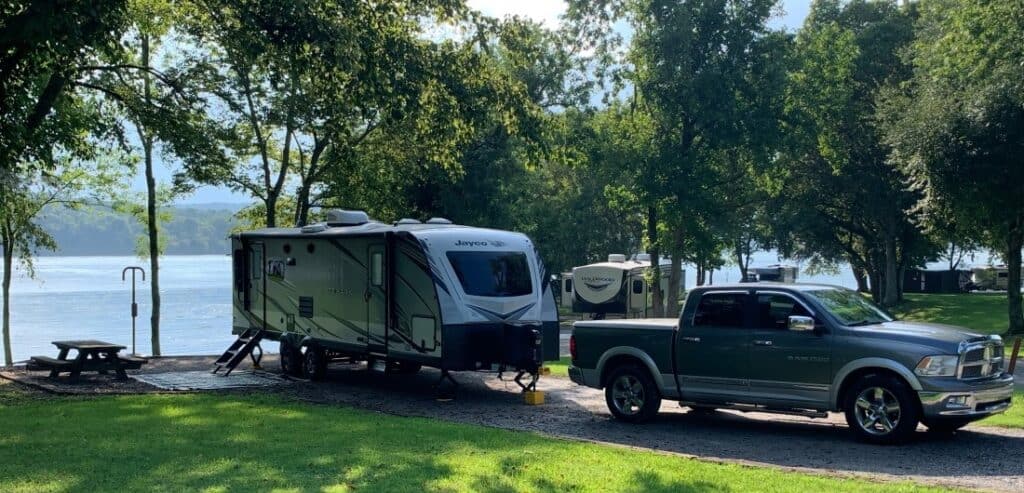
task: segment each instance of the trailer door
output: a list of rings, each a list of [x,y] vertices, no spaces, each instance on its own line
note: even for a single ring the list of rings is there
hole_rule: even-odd
[[[263,242],[256,242],[249,245],[248,250],[248,258],[249,262],[248,271],[249,281],[246,296],[246,306],[253,318],[259,321],[256,327],[263,328],[267,328],[266,321],[266,302],[265,275],[264,268],[265,262],[264,258],[265,246]]]
[[[367,278],[365,295],[367,314],[368,347],[371,352],[379,352],[384,353],[386,349],[386,284],[388,276],[386,272],[387,264],[385,254],[385,243],[371,243],[367,250]]]

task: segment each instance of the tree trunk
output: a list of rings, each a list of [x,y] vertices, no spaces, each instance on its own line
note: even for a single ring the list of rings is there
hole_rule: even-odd
[[[884,241],[884,262],[885,266],[884,279],[884,287],[882,293],[882,302],[883,306],[890,307],[895,306],[899,302],[898,287],[897,249],[896,238],[892,235],[887,235]]]
[[[652,303],[653,307],[652,312],[654,318],[660,318],[664,317],[664,298],[660,284],[661,275],[659,265],[659,256],[657,224],[658,224],[656,208],[652,206],[648,208],[647,228],[647,232],[649,244],[648,252],[651,259],[651,287]]]
[[[266,227],[271,228],[276,227],[276,206],[278,198],[277,194],[271,189],[267,189],[268,194],[265,201],[266,215]]]
[[[857,284],[857,291],[863,293],[868,293],[870,290],[867,277],[863,269],[851,265],[851,269],[854,277]]]
[[[309,202],[310,196],[310,185],[305,183],[300,186],[296,199],[297,201],[296,208],[295,227],[301,227],[306,225],[308,221],[308,217],[310,206]]]
[[[150,259],[151,315],[151,351],[154,356],[161,356],[160,337],[160,309],[161,305],[159,283],[159,247],[156,187],[153,165],[153,136],[144,131],[140,131],[143,145],[147,191],[147,213],[148,251]],[[149,67],[150,56],[149,35],[142,34],[142,63],[144,67]],[[144,76],[144,94],[147,105],[151,104],[151,89],[149,76],[147,72]]]
[[[736,259],[740,270],[740,282],[745,282],[747,278],[749,255],[745,258],[743,250],[738,240],[735,250]]]
[[[1007,239],[1007,249],[1005,253],[1008,267],[1007,292],[1008,299],[1009,333],[1014,334],[1024,333],[1024,314],[1022,314],[1021,283],[1021,272],[1022,256],[1021,251],[1024,246],[1024,233],[1019,223],[1012,226]]]
[[[705,272],[702,265],[699,261],[695,264],[696,268],[696,278],[695,282],[697,286],[703,286],[705,283]]]
[[[5,230],[2,241],[3,243],[3,265],[2,294],[3,301],[2,318],[2,333],[4,352],[4,362],[5,366],[11,366],[13,363],[10,332],[10,289],[12,276],[13,262],[13,252],[11,239]]]
[[[870,269],[868,272],[869,281],[870,285],[870,290],[872,297],[873,301],[877,303],[881,303],[881,297],[882,291],[880,285],[882,280],[880,274],[874,269]]]

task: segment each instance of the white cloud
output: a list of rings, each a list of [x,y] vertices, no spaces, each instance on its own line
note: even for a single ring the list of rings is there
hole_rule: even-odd
[[[566,11],[566,3],[561,0],[468,0],[467,4],[472,8],[492,17],[502,18],[514,15],[531,19],[553,29],[559,26],[559,16]]]

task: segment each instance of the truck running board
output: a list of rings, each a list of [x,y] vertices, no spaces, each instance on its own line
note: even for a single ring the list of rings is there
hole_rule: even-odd
[[[263,353],[261,346],[259,344],[264,334],[263,330],[259,328],[251,328],[243,332],[219,358],[215,362],[215,367],[212,371],[215,375],[222,369],[226,369],[224,376],[228,376],[243,359],[247,356],[251,356],[254,366],[258,367]],[[259,347],[258,355],[252,352]]]
[[[713,403],[698,403],[694,402],[680,401],[680,406],[695,408],[736,410],[742,412],[757,412],[777,414],[792,415],[813,418],[828,418],[828,412],[809,409],[779,409],[756,405],[725,403],[721,404]]]

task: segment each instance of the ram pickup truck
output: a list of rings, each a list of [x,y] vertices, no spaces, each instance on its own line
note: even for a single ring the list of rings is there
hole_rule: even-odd
[[[920,421],[933,431],[951,432],[975,420],[1006,411],[1010,407],[1014,378],[1004,371],[1002,340],[997,336],[984,336],[961,328],[935,324],[899,321],[854,291],[826,285],[757,283],[697,288],[689,292],[680,319],[631,319],[575,322],[570,343],[571,360],[570,377],[575,383],[605,390],[607,405],[615,418],[629,422],[647,421],[656,415],[663,398],[700,411],[718,408],[824,417],[830,412],[843,412],[851,429],[860,439],[874,443],[902,443],[911,437]]]

